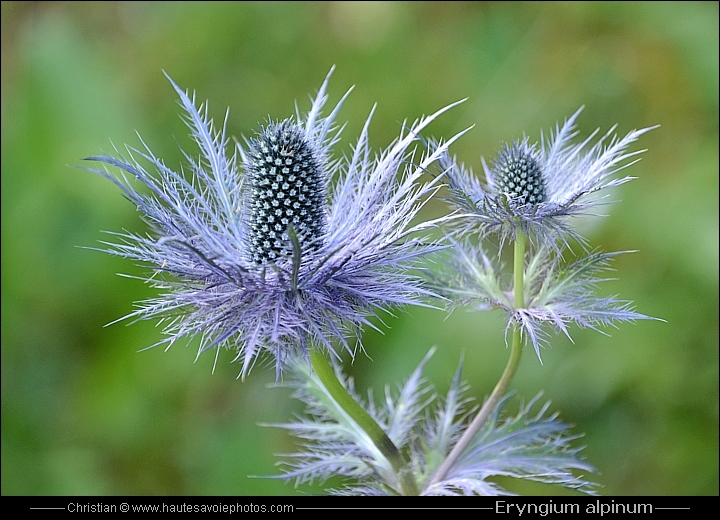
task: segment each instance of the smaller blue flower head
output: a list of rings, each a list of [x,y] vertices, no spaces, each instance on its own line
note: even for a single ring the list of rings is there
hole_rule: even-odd
[[[645,150],[627,152],[628,146],[654,127],[634,130],[621,139],[616,136],[614,127],[588,149],[589,144],[597,134],[598,129],[580,143],[572,144],[572,139],[578,135],[574,124],[582,107],[547,139],[543,136],[539,145],[529,143],[528,138],[505,145],[489,166],[483,158],[485,181],[481,180],[445,153],[438,162],[446,173],[450,190],[449,201],[461,216],[454,221],[460,234],[485,236],[491,233],[499,236],[501,242],[514,239],[518,230],[524,233],[535,242],[559,250],[558,243],[565,245],[570,237],[585,245],[584,239],[567,223],[567,217],[585,214],[604,199],[598,192],[630,181],[633,177],[612,178],[615,173],[635,163],[638,159],[630,160]]]

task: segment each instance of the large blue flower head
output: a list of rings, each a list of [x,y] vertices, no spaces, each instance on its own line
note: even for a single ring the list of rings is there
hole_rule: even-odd
[[[499,236],[501,242],[514,239],[518,231],[527,235],[535,242],[559,250],[557,243],[566,244],[571,237],[584,245],[584,239],[568,224],[567,217],[586,214],[606,197],[599,192],[632,180],[630,176],[615,178],[614,174],[640,160],[635,157],[645,150],[627,152],[628,146],[652,128],[633,130],[622,138],[617,138],[614,126],[591,147],[590,144],[597,134],[598,129],[581,142],[573,144],[572,140],[578,135],[574,125],[582,107],[545,139],[543,135],[539,144],[530,144],[528,138],[504,145],[490,165],[483,159],[485,178],[484,182],[445,153],[438,162],[446,173],[449,190],[449,201],[463,217],[454,220],[461,233],[482,236],[493,234]]]
[[[120,186],[152,228],[149,236],[121,232],[108,252],[137,260],[156,269],[149,280],[163,292],[157,297],[143,302],[128,317],[163,320],[166,338],[159,343],[169,345],[182,338],[200,337],[199,352],[224,347],[236,349],[243,376],[250,370],[263,349],[274,353],[278,375],[288,355],[321,346],[335,353],[338,345],[354,354],[356,332],[379,310],[422,301],[429,293],[413,270],[418,259],[440,247],[417,234],[435,223],[412,223],[422,205],[438,189],[434,182],[422,184],[417,180],[450,144],[440,145],[415,161],[411,148],[421,130],[446,108],[405,128],[390,147],[374,156],[368,144],[369,117],[351,154],[343,160],[332,160],[331,149],[341,133],[334,121],[347,93],[326,118],[320,113],[327,100],[328,75],[307,114],[277,122],[271,121],[229,156],[225,125],[217,131],[206,109],[171,81],[187,114],[187,123],[200,150],[199,158],[184,154],[190,165],[185,173],[171,170],[144,145],[144,151],[128,147],[126,155],[89,157],[120,169],[138,180],[149,192],[142,191],[127,177],[93,169]]]

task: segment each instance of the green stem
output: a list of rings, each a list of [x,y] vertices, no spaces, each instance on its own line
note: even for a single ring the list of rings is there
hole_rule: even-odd
[[[310,360],[314,371],[329,393],[338,404],[360,427],[370,438],[373,443],[390,464],[397,477],[402,495],[408,495],[415,496],[419,495],[419,489],[408,464],[398,449],[378,424],[350,394],[337,378],[333,368],[322,352],[318,349],[310,349]]]
[[[500,400],[507,391],[519,365],[523,346],[520,326],[516,323],[513,324],[511,354],[506,366],[498,382],[478,413],[433,476],[429,484],[432,485],[444,479],[451,468],[459,458],[485,423],[488,417],[495,408]],[[514,305],[516,309],[524,307],[524,261],[527,237],[523,232],[518,231],[514,245]]]
[[[525,308],[524,287],[524,263],[527,237],[523,232],[518,230],[516,234],[516,238],[514,246],[514,309]]]

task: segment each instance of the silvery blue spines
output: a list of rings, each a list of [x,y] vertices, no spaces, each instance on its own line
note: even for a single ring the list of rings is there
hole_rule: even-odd
[[[631,302],[612,296],[601,297],[594,294],[598,284],[609,279],[600,276],[611,269],[610,264],[614,257],[628,252],[608,252],[596,251],[588,252],[570,260],[564,258],[548,247],[541,247],[529,259],[524,272],[524,306],[519,308],[515,305],[512,282],[502,274],[505,269],[497,255],[487,254],[482,246],[465,241],[453,241],[452,252],[446,259],[449,268],[438,290],[451,300],[454,306],[469,305],[478,310],[502,309],[507,315],[506,336],[514,323],[520,327],[522,335],[532,343],[537,356],[541,361],[541,348],[547,344],[549,328],[565,334],[572,342],[568,326],[572,324],[604,333],[603,329],[621,322],[631,322],[642,319],[655,319],[635,311]]]
[[[444,154],[439,163],[446,175],[449,192],[448,200],[462,217],[453,221],[461,234],[498,235],[501,242],[514,239],[518,230],[530,237],[531,241],[553,247],[559,251],[558,243],[566,245],[570,237],[584,244],[584,239],[568,224],[567,217],[589,214],[590,210],[607,198],[597,192],[625,183],[634,177],[613,178],[614,174],[638,161],[635,157],[645,150],[627,152],[628,146],[654,127],[634,130],[621,138],[615,135],[615,125],[594,144],[590,144],[598,133],[599,129],[577,144],[571,143],[578,134],[575,123],[582,107],[546,138],[542,134],[540,144],[530,144],[528,137],[505,145],[490,165],[482,158],[485,177],[483,182],[448,154]]]
[[[422,495],[508,495],[512,493],[494,481],[494,477],[501,476],[559,485],[588,494],[594,494],[597,485],[585,479],[582,473],[594,473],[595,469],[579,456],[581,449],[569,445],[578,437],[568,434],[569,426],[547,412],[550,403],[538,406],[540,395],[521,407],[515,416],[500,418],[508,397],[500,402],[463,454],[440,481],[434,483],[432,477],[467,427],[466,420],[475,410],[472,400],[464,396],[466,389],[458,370],[445,397],[439,397],[422,376],[423,369],[432,354],[432,349],[404,385],[394,392],[387,390],[381,405],[377,406],[370,398],[364,406],[399,449],[409,453],[410,467]],[[332,477],[341,477],[343,488],[328,490],[332,495],[399,495],[398,477],[389,462],[369,439],[363,430],[336,402],[316,375],[303,362],[293,365],[295,378],[286,383],[296,389],[295,396],[305,402],[308,413],[291,423],[271,425],[287,429],[303,441],[300,451],[284,455],[285,472],[280,478],[301,483],[323,482]],[[338,378],[360,404],[365,401],[356,394],[352,381],[336,369]]]
[[[143,150],[128,147],[125,156],[116,150],[117,158],[103,155],[87,158],[121,169],[119,177],[104,170],[92,170],[118,184],[151,227],[151,234],[115,233],[119,241],[108,244],[110,253],[136,260],[156,270],[147,280],[164,292],[158,296],[139,303],[137,309],[124,318],[160,319],[167,337],[159,343],[169,346],[181,339],[200,338],[199,352],[223,346],[236,349],[243,377],[251,368],[262,350],[272,351],[279,376],[287,356],[315,345],[335,353],[338,345],[354,354],[354,334],[379,310],[418,302],[430,293],[412,269],[419,258],[440,248],[417,234],[436,222],[412,223],[420,209],[437,190],[437,184],[417,182],[453,139],[415,160],[411,146],[418,138],[418,133],[453,104],[404,128],[393,144],[375,156],[367,143],[372,110],[350,155],[339,161],[331,158],[331,148],[338,142],[341,129],[334,122],[349,90],[326,118],[320,114],[328,98],[327,87],[331,70],[317,94],[308,113],[279,123],[270,122],[257,138],[229,153],[225,125],[217,131],[205,105],[195,106],[195,100],[170,80],[180,98],[193,139],[201,150],[198,159],[184,152],[188,165],[187,171],[173,171],[154,155],[143,141]],[[314,209],[314,217],[325,222],[289,221],[265,248],[264,226],[270,219],[252,213],[265,203],[279,200],[282,185],[268,198],[263,200],[261,172],[264,147],[274,138],[286,141],[275,151],[270,150],[271,161],[289,159],[313,178],[304,184],[304,194],[325,207]],[[125,174],[129,174],[150,191],[135,186]],[[278,165],[277,175],[287,165]],[[290,214],[279,215],[280,222]]]

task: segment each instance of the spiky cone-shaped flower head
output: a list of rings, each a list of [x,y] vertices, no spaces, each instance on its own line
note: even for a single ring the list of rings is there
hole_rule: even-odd
[[[312,146],[306,139],[303,130],[289,119],[277,124],[270,124],[260,132],[259,136],[251,141],[247,156],[246,169],[249,184],[247,205],[248,239],[252,260],[257,264],[275,262],[280,256],[291,256],[292,251],[289,233],[290,227],[297,235],[300,243],[306,245],[306,249],[318,249],[324,239],[326,227],[326,179]]]
[[[544,202],[547,198],[545,185],[540,158],[532,147],[528,146],[526,140],[520,143],[516,142],[509,146],[505,146],[494,161],[493,170],[496,174],[495,180],[498,192],[506,196],[510,205],[519,208],[526,206],[536,206]]]
[[[331,151],[341,133],[334,122],[347,93],[327,117],[320,114],[327,100],[328,75],[307,114],[268,124],[244,146],[239,144],[230,155],[224,125],[217,131],[205,106],[197,104],[170,79],[180,99],[192,137],[200,149],[199,158],[184,154],[189,163],[185,173],[168,168],[143,142],[143,150],[128,147],[125,152],[88,158],[106,164],[106,168],[94,171],[118,184],[152,228],[149,236],[122,232],[106,251],[138,261],[155,269],[148,279],[162,293],[142,303],[125,318],[158,319],[164,324],[165,338],[157,344],[170,345],[180,339],[199,338],[199,352],[226,347],[235,350],[242,365],[241,376],[249,371],[263,350],[272,353],[278,376],[288,355],[322,347],[336,354],[339,347],[355,353],[357,332],[377,311],[420,302],[430,294],[413,270],[418,259],[440,248],[421,234],[436,223],[413,223],[424,202],[438,190],[435,182],[419,184],[418,180],[452,140],[414,160],[412,147],[420,131],[449,106],[406,127],[392,145],[375,156],[368,146],[369,117],[352,152],[343,160],[332,160]],[[110,174],[107,165],[119,168],[121,175]]]

